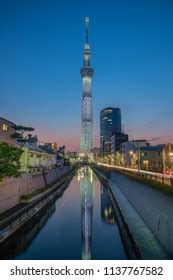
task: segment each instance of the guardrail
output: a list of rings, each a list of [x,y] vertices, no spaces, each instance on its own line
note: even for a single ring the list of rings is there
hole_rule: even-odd
[[[130,168],[124,167],[112,165],[110,165],[102,163],[97,163],[98,165],[102,165],[102,166],[114,168],[122,170],[132,171],[138,173],[147,174],[160,177],[169,178],[173,178],[173,175],[169,175],[160,173],[152,172],[143,170],[139,169],[141,170]]]
[[[43,196],[36,199],[32,202],[25,206],[24,207],[3,220],[0,221],[0,243],[2,243],[10,236],[20,227],[30,219],[41,210],[51,201],[57,196],[62,193],[62,192],[66,186],[67,188],[67,186],[74,175],[77,169],[76,167],[75,169],[70,171],[65,177],[65,173],[63,176],[58,183],[57,183],[43,194]]]
[[[168,175],[160,173],[152,172],[143,170],[139,169],[141,170],[130,168],[124,167],[111,165],[102,163],[97,163],[98,166],[101,166],[109,168],[113,170],[127,171],[132,173],[140,175],[142,177],[147,178],[149,179],[157,182],[163,184],[173,187],[173,177],[172,175]]]

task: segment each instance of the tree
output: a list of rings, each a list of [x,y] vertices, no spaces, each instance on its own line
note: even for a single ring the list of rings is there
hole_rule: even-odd
[[[164,159],[166,169],[168,169],[169,170],[172,166],[171,160],[169,155],[167,153],[165,156],[165,161]]]
[[[115,158],[114,159],[115,165],[120,166],[122,166],[122,156],[120,152],[115,152]]]
[[[34,131],[34,128],[30,127],[28,127],[20,125],[13,125],[13,127],[15,130],[15,131],[11,136],[12,138],[17,140],[18,143],[20,143],[20,147],[23,147],[26,142],[30,143],[34,143],[38,141],[36,134],[34,137],[33,135],[29,133],[30,134],[24,134],[28,132]]]
[[[19,177],[20,175],[20,157],[23,151],[20,149],[16,147],[10,145],[6,143],[0,143],[0,180],[1,182],[3,178],[7,176],[10,177]]]

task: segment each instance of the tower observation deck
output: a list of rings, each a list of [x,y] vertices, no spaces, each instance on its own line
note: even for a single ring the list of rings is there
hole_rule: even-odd
[[[80,71],[81,76],[83,81],[82,102],[82,112],[81,125],[80,146],[80,152],[85,154],[86,155],[90,153],[93,147],[93,120],[92,103],[91,82],[94,71],[92,67],[91,66],[91,53],[89,41],[89,19],[87,16],[85,19],[85,42],[83,54],[83,66]]]

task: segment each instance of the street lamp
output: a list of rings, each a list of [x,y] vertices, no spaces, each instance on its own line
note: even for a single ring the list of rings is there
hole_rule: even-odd
[[[139,142],[137,140],[137,146],[138,160],[138,172],[140,172],[140,162],[141,158],[140,160],[140,155]]]
[[[129,151],[129,167],[131,167],[131,162],[133,154],[133,151]]]

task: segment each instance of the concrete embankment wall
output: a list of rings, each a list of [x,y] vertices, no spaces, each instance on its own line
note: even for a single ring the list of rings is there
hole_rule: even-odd
[[[173,187],[173,178],[171,177],[167,177],[163,175],[160,174],[156,175],[149,174],[145,173],[141,173],[137,175],[140,175],[140,177],[145,178],[161,183],[166,185],[171,186]],[[131,172],[132,174],[136,174],[136,172]]]
[[[111,172],[106,172],[102,169],[95,169],[96,173],[100,178],[104,178],[105,181],[101,182],[108,188],[108,192],[110,196],[116,215],[125,246],[128,253],[130,259],[170,259],[170,255],[161,244],[139,214],[133,205],[124,194],[124,192],[120,189],[118,185],[111,180]]]
[[[20,202],[20,196],[26,194],[26,193],[30,193],[45,186],[51,183],[57,179],[62,175],[69,170],[70,167],[65,167],[60,169],[56,168],[57,169],[52,169],[46,172],[45,175],[41,174],[22,174],[21,177],[17,178],[6,178],[1,182],[0,183],[0,213],[1,213],[12,207],[16,205]]]
[[[120,176],[125,176],[118,174],[118,176],[115,172],[111,172],[109,175],[110,180],[116,184],[118,184],[118,186],[127,198],[128,200],[133,206],[147,225],[164,247],[169,253],[173,254],[173,197],[170,197],[161,192],[154,189],[144,184],[134,181],[132,181],[128,178],[126,180],[124,184],[120,179]],[[128,182],[129,179],[131,181],[129,185]]]

